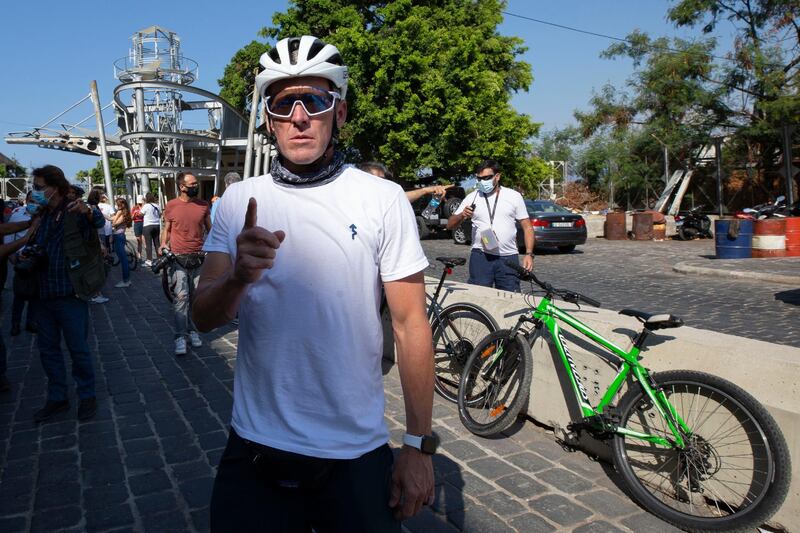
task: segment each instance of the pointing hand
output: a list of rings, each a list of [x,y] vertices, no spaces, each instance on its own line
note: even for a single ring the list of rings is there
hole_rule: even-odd
[[[271,232],[257,225],[257,203],[255,198],[250,198],[248,205],[242,230],[237,237],[237,253],[233,275],[234,279],[247,284],[257,281],[261,276],[263,271],[273,267],[277,251],[286,234],[282,231]]]

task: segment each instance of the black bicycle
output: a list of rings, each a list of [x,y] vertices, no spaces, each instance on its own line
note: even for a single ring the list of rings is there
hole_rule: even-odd
[[[434,352],[435,375],[434,380],[435,390],[444,398],[453,403],[457,402],[459,384],[465,363],[477,344],[488,335],[498,329],[497,323],[487,311],[480,307],[471,303],[461,302],[442,307],[439,298],[445,280],[455,266],[463,266],[466,262],[466,258],[438,257],[435,259],[442,263],[444,268],[436,289],[430,299],[428,310],[428,318],[431,324]]]

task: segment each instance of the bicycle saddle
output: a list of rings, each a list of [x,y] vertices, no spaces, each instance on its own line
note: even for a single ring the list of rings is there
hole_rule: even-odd
[[[653,314],[631,309],[624,309],[618,312],[620,314],[637,318],[649,330],[653,330],[679,327],[685,324],[681,319],[670,314]]]
[[[466,259],[457,257],[437,257],[436,260],[441,262],[447,267],[451,268],[455,266],[460,266],[466,264]]]

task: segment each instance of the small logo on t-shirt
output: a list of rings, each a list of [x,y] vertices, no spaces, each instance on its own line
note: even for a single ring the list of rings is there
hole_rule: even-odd
[[[352,234],[351,236],[354,241],[356,234],[357,236],[357,230],[356,232],[357,227],[355,224],[351,224],[349,227],[351,230]]]

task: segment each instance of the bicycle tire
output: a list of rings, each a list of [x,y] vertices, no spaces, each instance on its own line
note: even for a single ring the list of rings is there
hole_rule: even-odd
[[[686,450],[669,449],[615,434],[612,443],[614,464],[634,498],[643,508],[666,521],[689,531],[725,531],[752,530],[769,519],[783,503],[790,485],[791,467],[786,441],[773,418],[756,399],[739,387],[717,376],[691,371],[671,371],[653,375],[654,380],[670,398],[670,402],[693,432]],[[620,400],[620,427],[672,437],[664,421],[640,387],[632,387]],[[641,473],[649,464],[653,465],[649,475]],[[653,485],[662,480],[660,495]]]
[[[530,347],[524,335],[519,333],[512,337],[509,329],[503,329],[490,334],[479,343],[468,359],[459,385],[458,396],[458,412],[463,425],[471,432],[480,436],[491,436],[502,432],[513,424],[528,398],[532,376],[532,357]],[[498,361],[491,369],[487,376],[480,375],[486,371],[498,350],[502,350]]]
[[[457,402],[459,384],[464,365],[477,344],[489,334],[497,330],[498,326],[493,317],[485,310],[479,306],[467,303],[457,303],[444,308],[439,314],[434,316],[431,326],[434,350],[434,388],[443,398],[453,403]]]

